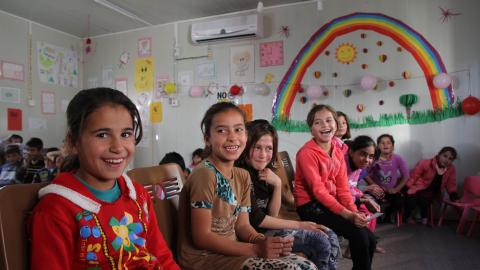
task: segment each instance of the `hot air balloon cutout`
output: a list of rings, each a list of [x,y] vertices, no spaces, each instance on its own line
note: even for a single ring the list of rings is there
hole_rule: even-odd
[[[356,49],[354,45],[350,43],[341,43],[336,49],[336,53],[335,55],[338,62],[344,64],[349,64],[354,62],[356,57],[357,53]]]
[[[411,111],[411,107],[418,102],[418,96],[414,94],[407,94],[400,96],[399,100],[400,104],[404,106],[406,109],[407,120],[408,119],[410,119]]]

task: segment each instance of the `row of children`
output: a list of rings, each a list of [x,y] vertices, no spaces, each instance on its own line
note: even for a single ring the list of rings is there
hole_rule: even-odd
[[[44,149],[43,146],[43,141],[39,138],[33,137],[27,141],[25,145],[23,145],[23,138],[19,135],[13,134],[1,144],[1,155],[4,159],[0,169],[0,186],[19,183],[49,182],[57,175],[57,169],[63,160],[60,150],[55,147]]]
[[[201,127],[205,142],[204,159],[191,173],[181,193],[179,214],[180,224],[178,259],[182,269],[335,269],[338,252],[337,234],[349,239],[354,269],[370,269],[376,240],[367,228],[370,216],[358,210],[348,186],[346,163],[340,145],[332,141],[337,128],[335,111],[324,105],[315,106],[306,118],[314,138],[302,147],[297,155],[297,171],[295,179],[295,196],[298,212],[303,221],[285,220],[278,218],[279,202],[279,178],[270,170],[277,151],[278,139],[274,128],[267,121],[259,120],[246,124],[244,112],[230,102],[211,105],[202,120]],[[71,155],[71,169],[58,175],[52,183],[39,192],[41,200],[36,207],[30,221],[29,231],[32,241],[32,269],[82,269],[86,268],[139,269],[179,269],[159,230],[149,194],[141,185],[129,179],[123,172],[135,152],[135,146],[142,138],[141,120],[136,106],[120,91],[104,88],[79,91],[67,108],[68,131],[65,142],[67,150]],[[303,252],[308,259],[292,254],[293,251]]]
[[[412,223],[416,222],[411,215],[413,209],[418,206],[420,210],[421,224],[427,224],[427,210],[430,204],[443,195],[441,191],[443,187],[447,192],[450,200],[455,201],[459,199],[456,189],[456,170],[452,163],[457,158],[457,152],[453,147],[447,146],[442,148],[434,158],[423,160],[410,172],[404,159],[398,154],[394,153],[395,140],[391,134],[383,134],[378,137],[376,143],[368,136],[359,136],[354,141],[350,141],[350,130],[347,116],[341,112],[337,112],[339,127],[335,135],[339,140],[344,140],[345,144],[340,143],[343,147],[349,172],[356,168],[357,173],[349,177],[350,188],[357,198],[366,198],[380,204],[385,212],[383,219],[388,222],[392,220],[393,215],[398,211],[404,215],[404,219]],[[355,190],[361,190],[355,194]]]

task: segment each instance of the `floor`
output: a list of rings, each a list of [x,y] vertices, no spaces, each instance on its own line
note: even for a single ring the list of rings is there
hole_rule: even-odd
[[[480,229],[479,227],[471,238],[464,235],[456,235],[455,230],[456,223],[448,222],[441,227],[437,227],[433,228],[418,224],[414,225],[407,224],[403,225],[399,228],[392,224],[379,224],[375,233],[379,237],[379,245],[386,249],[386,254],[380,254],[376,253],[373,262],[373,269],[382,269],[395,270],[403,269],[414,270],[419,269],[452,270],[454,269],[465,270],[469,269],[476,270],[480,269]],[[351,269],[352,263],[350,259],[341,258],[338,263],[338,270],[344,270]]]

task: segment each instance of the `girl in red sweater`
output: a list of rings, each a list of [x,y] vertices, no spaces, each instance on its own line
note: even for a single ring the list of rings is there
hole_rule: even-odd
[[[336,112],[329,105],[315,105],[310,111],[307,117],[307,123],[310,128],[313,138],[304,145],[298,152],[296,158],[296,169],[294,194],[298,212],[302,220],[313,221],[331,228],[338,235],[343,236],[349,240],[351,254],[353,262],[353,269],[371,269],[372,260],[376,245],[376,241],[373,235],[366,227],[369,221],[368,216],[364,213],[359,212],[355,205],[349,189],[346,166],[343,152],[333,140],[337,127]]]
[[[141,184],[132,181],[123,173],[134,154],[136,145],[142,138],[142,126],[138,111],[129,98],[119,91],[107,88],[96,88],[80,91],[70,102],[67,109],[67,119],[68,129],[65,141],[71,154],[72,170],[59,174],[52,183],[39,191],[40,202],[35,208],[32,216],[30,230],[32,242],[32,269],[179,269],[159,230],[150,197]]]

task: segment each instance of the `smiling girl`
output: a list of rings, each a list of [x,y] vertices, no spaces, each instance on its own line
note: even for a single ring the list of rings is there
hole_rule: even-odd
[[[119,91],[107,88],[98,88],[80,91],[69,104],[67,110],[67,119],[68,129],[65,141],[71,154],[72,170],[59,174],[52,183],[39,191],[40,201],[35,208],[31,220],[32,258],[32,269],[179,269],[159,230],[152,203],[148,194],[141,185],[131,180],[123,173],[134,154],[136,144],[141,140],[142,132],[140,116],[136,107],[129,98]]]
[[[351,254],[353,262],[353,269],[371,269],[371,265],[376,243],[374,236],[366,227],[368,223],[368,218],[366,214],[359,212],[355,205],[349,189],[346,166],[344,159],[344,154],[337,144],[332,141],[337,128],[335,111],[329,105],[315,105],[308,114],[307,123],[310,128],[313,138],[306,143],[298,152],[296,158],[296,169],[294,194],[298,213],[302,220],[312,221],[329,227],[338,235],[343,236],[349,240]]]
[[[234,162],[238,159],[245,148],[247,137],[245,125],[245,117],[243,111],[231,103],[218,103],[211,106],[205,114],[201,122],[201,126],[206,146],[204,152],[206,159],[198,165],[189,177],[181,193],[180,202],[180,217],[179,258],[182,269],[223,269],[227,270],[240,269],[317,269],[313,263],[296,255],[290,255],[294,239],[290,237],[268,237],[258,232],[250,225],[248,212],[250,211],[250,177],[246,170],[234,167]]]

